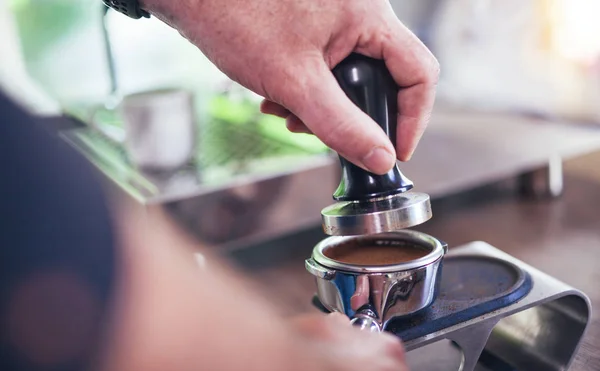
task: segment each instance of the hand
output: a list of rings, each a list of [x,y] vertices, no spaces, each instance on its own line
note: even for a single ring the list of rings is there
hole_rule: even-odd
[[[319,313],[306,315],[296,318],[292,322],[294,327],[302,334],[308,338],[315,348],[315,353],[325,357],[323,364],[330,365],[322,370],[360,371],[364,370],[381,371],[398,371],[407,370],[403,346],[398,338],[388,333],[372,333],[360,330],[352,325],[347,317],[339,313],[324,315]]]
[[[383,174],[393,167],[397,158],[403,161],[409,160],[428,122],[434,101],[439,68],[437,61],[427,49],[396,17],[387,0],[189,0],[183,1],[161,0],[142,0],[142,7],[175,28],[204,52],[211,61],[232,79],[266,98],[261,107],[263,112],[286,118],[287,126],[292,132],[312,132],[331,148],[353,163],[374,173]],[[352,51],[374,58],[383,59],[398,85],[402,88],[398,96],[399,111],[398,124],[397,151],[382,130],[346,97],[330,71]]]
[[[107,331],[105,347],[99,356],[99,370],[121,371],[126,370],[160,371],[173,370],[318,371],[405,371],[403,348],[398,338],[388,334],[368,333],[350,325],[348,318],[340,314],[325,315],[320,313],[301,316],[291,321],[281,316],[276,303],[265,300],[264,293],[249,284],[250,279],[238,273],[210,251],[203,248],[179,230],[161,209],[140,208],[128,199],[114,205],[118,210],[116,223],[119,227],[118,272],[111,322],[105,326]],[[201,269],[193,257],[200,250],[206,260]]]

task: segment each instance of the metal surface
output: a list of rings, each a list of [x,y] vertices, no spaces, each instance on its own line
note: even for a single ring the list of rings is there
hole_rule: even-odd
[[[197,149],[192,160],[188,164],[174,172],[158,174],[144,171],[134,165],[128,155],[126,148],[100,132],[91,128],[80,128],[66,131],[60,134],[113,181],[132,197],[145,204],[163,204],[175,201],[186,200],[204,194],[212,194],[242,184],[254,184],[261,181],[284,175],[292,175],[312,169],[326,167],[335,179],[329,187],[328,176],[319,184],[323,185],[323,192],[331,201],[331,190],[335,189],[340,174],[330,165],[338,163],[336,159],[329,154],[294,145],[271,138],[245,125],[237,125],[215,120],[204,123],[198,127]]]
[[[135,167],[150,171],[175,171],[184,166],[192,159],[195,150],[197,133],[196,132],[197,124],[195,118],[194,95],[188,91],[172,89],[163,89],[124,96],[119,106],[125,129],[125,137],[124,146],[127,152],[128,158]]]
[[[362,326],[373,327],[372,322],[375,321],[378,329],[384,328],[389,321],[396,317],[409,315],[428,307],[434,300],[439,287],[440,272],[444,250],[441,242],[429,236],[414,231],[403,231],[379,236],[369,236],[337,238],[329,238],[316,246],[313,252],[313,257],[306,261],[307,271],[315,275],[318,299],[330,311],[338,311],[356,319],[356,323]],[[341,243],[354,243],[361,244],[366,242],[393,244],[417,244],[426,248],[432,252],[423,258],[410,263],[373,267],[368,267],[339,263],[327,258],[322,254],[323,250]],[[323,262],[329,266],[318,263]]]
[[[61,132],[62,136],[93,163],[113,184],[118,192],[124,192],[148,207],[158,205],[163,208],[188,231],[206,245],[214,245],[224,249],[236,249],[320,224],[320,209],[331,203],[331,195],[339,183],[339,166],[337,158],[327,153],[277,140],[244,125],[234,125],[218,121],[200,124],[197,150],[192,161],[176,171],[156,173],[142,171],[132,164],[124,147],[91,128],[79,128]]]
[[[392,232],[422,224],[432,217],[430,198],[427,194],[411,191],[384,198],[364,201],[350,202],[339,202],[325,208],[321,213],[324,232],[329,235],[340,236],[350,236]]]
[[[600,127],[562,120],[551,120],[504,112],[487,112],[467,111],[438,105],[434,111],[428,128],[411,160],[402,164],[403,171],[410,176],[421,192],[427,193],[434,199],[546,167],[550,159],[560,157],[564,161],[600,149]]]
[[[337,176],[328,166],[318,166],[324,159],[314,158],[313,167],[297,168],[295,172],[284,174],[275,174],[267,179],[258,177],[229,184],[225,187],[191,198],[167,203],[162,206],[192,235],[205,244],[213,244],[224,250],[243,248],[250,243],[257,243],[300,230],[318,225],[318,210],[330,201],[330,194],[316,191],[309,194],[304,192],[307,188],[314,187],[315,183],[334,186]]]
[[[340,165],[336,157],[319,154],[286,144],[285,151],[280,151],[281,143],[247,130],[245,124],[230,145],[224,139],[232,129],[232,125],[215,122],[203,122],[199,140],[199,150],[194,163],[173,174],[158,175],[143,173],[131,166],[122,148],[109,143],[95,131],[88,129],[65,133],[67,138],[120,189],[144,204],[158,204],[171,210],[191,231],[221,248],[243,247],[279,236],[322,224],[321,210],[332,203],[332,195],[340,181]],[[418,186],[419,192],[428,193],[433,200],[547,166],[549,158],[560,156],[564,161],[600,148],[600,129],[596,126],[586,126],[565,122],[555,122],[518,115],[464,111],[437,106],[430,124],[412,160],[402,164],[402,168]],[[227,218],[223,223],[215,223],[212,216],[215,212],[233,216],[240,221],[237,226]],[[276,205],[269,202],[263,194],[281,194]],[[258,194],[264,204],[248,201],[252,194]],[[71,109],[77,117],[85,118],[83,114]],[[259,159],[267,157],[261,166]]]
[[[354,317],[351,321],[352,325],[357,327],[361,330],[371,332],[380,332],[381,328],[379,324],[376,319],[376,314],[372,310],[368,309],[363,309],[356,313]]]
[[[509,306],[470,319],[463,322],[406,342],[407,356],[409,363],[415,370],[426,371],[447,371],[448,364],[442,361],[432,364],[429,349],[435,349],[439,342],[451,341],[464,353],[460,369],[464,371],[483,370],[557,371],[567,370],[574,359],[582,338],[590,321],[591,311],[589,300],[585,294],[553,278],[483,242],[474,242],[452,250],[447,256],[473,255],[490,256],[508,261],[523,269],[531,276],[533,283],[531,291],[521,300]],[[456,360],[456,353],[449,352],[449,356]]]
[[[423,371],[446,371],[451,370],[474,371],[495,371],[515,370],[524,371],[567,370],[573,360],[590,321],[591,311],[589,300],[585,294],[519,261],[483,242],[476,242],[454,249],[443,259],[479,259],[503,262],[524,273],[531,280],[526,292],[517,290],[520,294],[501,307],[495,306],[483,311],[474,310],[481,299],[464,295],[473,289],[462,293],[449,291],[452,287],[441,290],[439,298],[431,307],[449,305],[444,311],[468,314],[459,321],[431,325],[429,315],[424,316],[425,322],[414,321],[414,316],[407,319],[399,318],[390,322],[385,330],[394,333],[403,339],[407,352],[407,359],[411,369]],[[455,304],[446,304],[448,298],[442,298],[445,290]],[[316,297],[312,302],[323,310],[327,310]],[[483,297],[490,295],[489,284],[481,293]],[[450,281],[447,285],[460,288],[462,284]],[[465,284],[480,285],[468,281],[472,279],[467,274]],[[437,313],[439,309],[429,309],[424,312]],[[465,310],[452,307],[465,305]],[[370,328],[362,323],[364,329]]]
[[[535,170],[524,173],[518,176],[519,190],[522,196],[539,199],[542,198],[553,198],[561,196],[564,188],[563,181],[563,171],[562,160],[559,156],[554,156],[548,160],[547,165]]]
[[[440,280],[440,286],[435,303],[426,309],[409,318],[399,318],[388,323],[386,330],[392,332],[406,342],[494,311],[510,305],[521,299],[529,293],[533,284],[530,275],[520,268],[504,260],[491,257],[471,256],[446,256],[443,262],[444,267]]]

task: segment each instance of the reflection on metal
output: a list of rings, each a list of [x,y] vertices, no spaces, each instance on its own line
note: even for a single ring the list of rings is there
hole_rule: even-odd
[[[563,168],[562,159],[558,156],[551,157],[546,165],[540,168],[523,174],[518,177],[520,191],[523,196],[534,198],[552,198],[559,197],[563,192]]]
[[[240,241],[244,243],[255,242],[320,224],[320,210],[331,202],[331,196],[340,178],[338,159],[326,152],[278,141],[247,126],[214,121],[200,125],[196,153],[189,163],[177,170],[168,172],[146,172],[136,168],[131,162],[124,147],[92,128],[78,128],[63,132],[62,136],[85,156],[123,191],[145,205],[161,205],[202,241],[211,244],[236,246]]]
[[[249,243],[256,243],[277,237],[282,234],[291,233],[303,228],[308,228],[318,224],[320,220],[319,210],[331,201],[331,191],[335,186],[337,175],[327,162],[322,162],[321,166],[303,169],[298,171],[265,179],[259,179],[243,184],[233,184],[225,188],[191,198],[166,203],[165,207],[190,233],[202,241],[227,248],[242,247]],[[330,185],[326,193],[322,188],[315,187],[315,184]]]
[[[329,235],[340,236],[359,235],[391,232],[413,227],[429,220],[432,216],[430,198],[428,194],[410,191],[378,199],[358,201],[350,201],[338,202],[329,206],[321,211],[324,231]]]
[[[414,350],[406,354],[406,361],[410,370],[437,371],[458,371],[464,362],[464,355],[462,349],[450,340],[442,340]]]
[[[191,161],[194,155],[196,146],[196,134],[197,126],[195,100],[193,93],[178,89],[158,89],[124,96],[118,109],[122,118],[124,130],[126,134],[123,143],[127,153],[128,160],[137,168],[155,172],[167,172],[176,171]]]
[[[405,230],[390,233],[353,237],[330,237],[317,244],[313,250],[311,257],[305,261],[306,270],[315,276],[318,297],[321,303],[327,310],[341,312],[352,318],[353,322],[359,326],[374,329],[385,328],[386,324],[395,318],[413,314],[426,308],[434,302],[439,289],[443,257],[445,253],[444,244],[435,238],[420,232]],[[380,266],[367,266],[343,263],[327,257],[326,251],[341,246],[357,246],[365,249],[374,246],[417,246],[427,254],[422,257],[412,261]]]
[[[586,302],[577,296],[569,295],[503,319],[499,323],[493,330],[488,342],[487,349],[498,357],[509,360],[511,364],[518,369],[545,370],[565,370],[572,358],[581,336],[587,324],[588,318]]]
[[[198,154],[194,161],[179,171],[168,174],[141,173],[131,166],[121,148],[89,129],[65,133],[67,138],[123,189],[130,195],[145,204],[178,204],[173,210],[186,210],[188,225],[196,225],[216,210],[219,203],[225,207],[224,213],[238,215],[242,212],[234,205],[257,189],[286,203],[282,205],[252,203],[254,218],[246,217],[243,222],[262,226],[251,227],[237,226],[233,229],[253,229],[245,232],[228,232],[228,228],[222,229],[215,240],[236,245],[257,243],[256,236],[274,237],[289,232],[296,232],[307,226],[321,226],[321,210],[332,203],[331,196],[339,184],[340,166],[337,158],[309,149],[280,142],[252,129],[252,125],[240,125],[202,122],[198,140]],[[600,132],[597,128],[558,122],[541,121],[517,115],[468,112],[438,108],[434,113],[431,124],[412,160],[401,164],[402,171],[410,174],[419,192],[429,194],[433,200],[492,183],[543,167],[551,170],[549,176],[542,176],[552,194],[559,194],[562,189],[562,175],[560,158],[565,160],[597,150],[600,146]],[[109,123],[114,119],[109,116],[102,119]],[[284,189],[285,196],[273,194]],[[275,217],[275,205],[280,218]],[[193,218],[193,212],[202,215]],[[242,236],[250,236],[246,242]],[[298,222],[294,227],[294,217]]]
[[[444,346],[449,347],[448,339],[463,352],[464,358],[461,370],[465,371],[482,370],[567,370],[572,363],[590,319],[591,309],[589,300],[585,294],[551,277],[483,242],[474,242],[459,248],[451,249],[448,256],[475,255],[490,256],[503,259],[524,269],[532,278],[533,286],[530,292],[522,299],[511,305],[430,334],[406,342],[405,347],[409,351],[408,358],[412,369],[424,371],[449,370],[447,361],[431,362],[431,353],[425,350]],[[452,365],[456,363],[457,351],[444,351],[451,359]],[[440,356],[441,352],[434,356]]]

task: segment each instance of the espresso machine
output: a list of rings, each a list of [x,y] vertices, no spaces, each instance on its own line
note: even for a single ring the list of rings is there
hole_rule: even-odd
[[[449,250],[448,245],[436,237],[409,229],[425,222],[432,217],[430,198],[427,194],[415,192],[413,183],[396,166],[385,175],[373,175],[340,157],[342,179],[333,196],[336,203],[321,210],[323,230],[330,236],[316,245],[305,263],[307,271],[315,277],[317,291],[312,303],[325,312],[337,311],[349,316],[353,324],[366,331],[389,331],[403,340],[411,369],[427,371],[448,370],[565,370],[569,368],[590,320],[591,304],[585,294],[484,242],[475,242]],[[383,62],[353,53],[333,70],[337,81],[348,97],[380,126],[392,141],[396,141],[397,96],[398,88]],[[389,261],[384,264],[350,264],[336,259],[331,252],[341,248],[368,249],[374,247],[419,248],[423,253],[421,257],[407,261]]]

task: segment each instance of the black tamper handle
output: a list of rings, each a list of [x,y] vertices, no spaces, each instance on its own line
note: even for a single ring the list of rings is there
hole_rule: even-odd
[[[333,69],[333,73],[341,88],[351,100],[355,104],[375,121],[384,131],[393,143],[396,144],[396,132],[398,111],[397,96],[399,89],[388,70],[383,61],[353,53],[341,62]],[[408,191],[413,187],[413,183],[401,173],[397,165],[385,175],[377,175],[369,172],[353,164],[340,156],[342,171],[342,178],[339,186],[333,196],[337,201],[359,201],[388,196]]]

